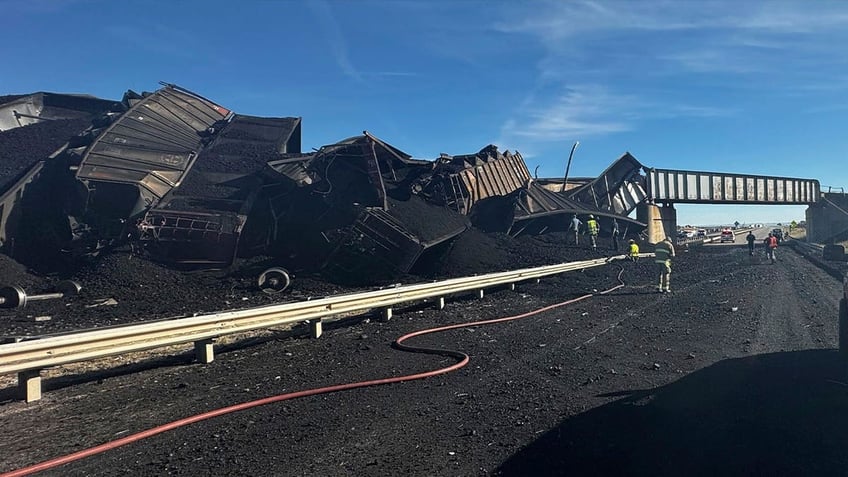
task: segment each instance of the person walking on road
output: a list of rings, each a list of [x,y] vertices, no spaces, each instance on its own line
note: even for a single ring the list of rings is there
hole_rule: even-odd
[[[638,245],[634,239],[629,239],[629,247],[628,256],[629,260],[635,262],[638,260],[640,251]]]
[[[613,218],[611,235],[612,241],[612,250],[617,251],[619,250],[619,238],[620,234],[619,227],[617,220]]]
[[[594,217],[595,216],[590,214],[586,223],[590,239],[592,251],[597,249],[597,238],[599,231],[599,225],[597,221]]]
[[[754,255],[754,251],[755,243],[756,238],[752,231],[749,231],[748,236],[747,234],[746,238],[748,245],[750,257]]]
[[[659,274],[658,292],[662,293],[666,293],[670,292],[671,259],[676,256],[675,255],[674,247],[670,238],[666,237],[664,240],[656,244],[655,249],[655,262],[657,266]]]
[[[579,233],[582,222],[575,213],[571,220],[571,224],[569,230],[573,229],[575,245],[579,245]]]
[[[774,264],[776,260],[775,251],[778,246],[778,239],[773,234],[769,234],[766,240],[766,251],[769,261]]]

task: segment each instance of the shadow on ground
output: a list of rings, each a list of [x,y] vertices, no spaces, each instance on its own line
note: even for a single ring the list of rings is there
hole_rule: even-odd
[[[759,355],[745,358],[724,360],[665,386],[649,390],[624,390],[606,395],[624,398],[568,419],[510,458],[498,470],[498,475],[509,476],[588,475],[669,476],[718,475],[848,475],[848,380],[845,362],[835,350],[810,350]]]

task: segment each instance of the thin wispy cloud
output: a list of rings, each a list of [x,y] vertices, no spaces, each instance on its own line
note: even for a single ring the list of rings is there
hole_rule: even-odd
[[[599,88],[593,87],[576,87],[563,92],[547,107],[531,107],[525,114],[525,119],[520,123],[514,119],[504,127],[505,133],[528,138],[547,141],[559,141],[582,137],[625,131],[631,129],[626,123],[617,118],[613,111],[631,110],[633,98],[617,97]]]
[[[684,117],[710,118],[727,116],[737,113],[736,109],[680,104],[662,104],[648,101],[635,95],[625,95],[613,93],[604,87],[596,85],[581,85],[568,88],[543,105],[539,98],[519,108],[514,116],[507,120],[501,129],[501,138],[505,141],[511,138],[522,138],[550,142],[571,141],[586,137],[599,136],[634,130],[640,121],[659,119],[672,119]]]
[[[415,72],[395,71],[388,70],[382,71],[371,71],[363,70],[354,65],[349,52],[349,45],[332,9],[331,4],[325,0],[309,0],[306,4],[318,21],[324,34],[333,56],[336,65],[344,75],[360,83],[373,79],[417,76]]]
[[[771,2],[764,4],[729,2],[607,2],[583,1],[542,3],[547,7],[507,11],[511,19],[494,25],[496,31],[533,37],[546,48],[548,56],[560,60],[572,58],[591,47],[599,45],[618,49],[621,57],[631,52],[653,67],[669,71],[667,62],[685,71],[703,72],[710,70],[732,72],[752,72],[771,71],[781,67],[779,59],[797,52],[819,51],[823,53],[839,53],[848,37],[848,12],[837,3],[818,2],[815,9],[796,2]]]
[[[683,117],[710,118],[743,113],[731,95],[715,94],[702,104],[688,93],[692,84],[711,85],[721,91],[748,91],[753,86],[785,97],[828,88],[848,88],[843,82],[829,82],[833,67],[848,64],[841,51],[848,36],[848,10],[838,3],[818,2],[815,9],[802,2],[743,3],[723,1],[684,2],[672,1],[553,1],[534,4],[533,9],[517,4],[505,7],[503,19],[492,26],[496,33],[534,39],[544,52],[537,58],[537,88],[501,128],[504,138],[512,131],[512,136],[541,141],[568,141],[587,136],[606,135],[638,129],[642,121]]]
[[[326,0],[310,0],[306,4],[316,17],[324,32],[327,41],[331,50],[336,63],[340,70],[347,76],[357,81],[361,82],[363,78],[361,74],[354,66],[349,57],[347,43],[329,4]]]

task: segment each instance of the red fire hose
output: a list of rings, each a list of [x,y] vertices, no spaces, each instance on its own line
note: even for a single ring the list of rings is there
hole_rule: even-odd
[[[409,381],[445,374],[465,366],[471,358],[464,352],[431,348],[415,347],[402,344],[406,340],[418,336],[466,327],[486,325],[521,319],[586,299],[596,294],[586,294],[582,296],[517,315],[482,321],[463,323],[416,331],[402,336],[393,343],[394,347],[403,351],[454,357],[458,362],[450,366],[416,374],[343,384],[277,395],[221,408],[184,418],[126,436],[122,438],[16,470],[1,474],[0,477],[19,477],[46,470],[85,458],[181,427],[218,416],[277,402],[303,397],[365,387]],[[597,294],[606,294],[624,286],[623,282]]]

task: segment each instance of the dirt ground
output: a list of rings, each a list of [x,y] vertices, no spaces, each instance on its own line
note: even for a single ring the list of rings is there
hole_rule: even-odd
[[[211,365],[191,364],[189,356],[162,358],[137,365],[47,381],[43,400],[27,404],[13,400],[11,389],[0,390],[0,471],[6,471],[95,445],[186,416],[245,401],[327,385],[425,371],[454,363],[453,359],[396,351],[390,343],[401,334],[428,327],[516,314],[618,285],[619,271],[625,287],[525,319],[497,325],[472,327],[416,338],[409,344],[459,350],[471,355],[470,363],[456,372],[422,380],[285,401],[206,420],[52,470],[43,475],[416,475],[843,475],[848,467],[848,376],[836,350],[839,281],[788,248],[781,247],[777,264],[767,264],[762,256],[749,257],[743,246],[712,245],[681,250],[674,266],[671,294],[654,294],[654,269],[649,260],[571,273],[487,295],[484,299],[453,299],[442,312],[422,306],[400,311],[391,321],[363,320],[338,323],[314,340],[295,330],[220,349]]]

